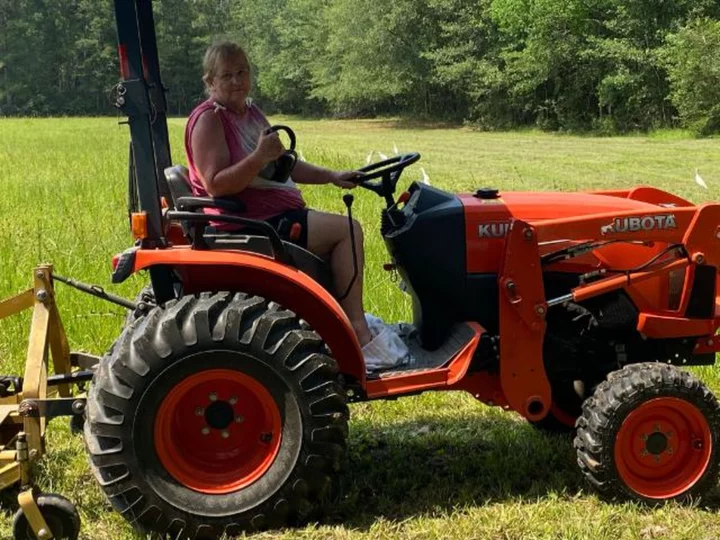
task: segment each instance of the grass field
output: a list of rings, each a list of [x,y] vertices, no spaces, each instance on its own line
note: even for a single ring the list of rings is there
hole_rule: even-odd
[[[709,539],[720,537],[720,493],[717,489],[702,504],[690,507],[670,505],[653,510],[633,505],[607,504],[588,492],[577,469],[570,439],[540,434],[515,415],[483,406],[466,394],[437,394],[352,406],[348,459],[342,478],[342,496],[333,501],[326,521],[303,529],[260,534],[255,538],[513,538],[668,538]],[[300,149],[308,160],[330,167],[361,167],[370,151],[420,151],[424,159],[405,173],[404,182],[419,178],[421,165],[435,186],[455,192],[490,185],[504,190],[567,190],[625,187],[642,184],[661,187],[698,202],[720,197],[720,154],[717,140],[693,140],[678,132],[663,132],[648,136],[601,138],[559,136],[532,132],[495,134],[387,121],[309,121],[283,117],[297,132]],[[96,119],[0,120],[0,299],[31,286],[31,269],[39,262],[52,262],[58,273],[102,286],[130,298],[144,285],[140,275],[119,286],[110,286],[110,257],[130,245],[125,206],[128,130],[110,118]],[[38,467],[43,491],[62,493],[77,504],[83,521],[82,538],[117,540],[140,538],[120,516],[111,511],[88,469],[81,439],[71,437],[65,421],[55,420],[48,434],[51,452]],[[381,271],[386,258],[378,230],[379,198],[356,189],[355,213],[364,226],[367,238],[366,309],[392,321],[409,319],[409,301]],[[102,354],[117,337],[124,315],[122,310],[74,291],[58,288],[58,301],[72,348]],[[0,322],[0,373],[19,373],[27,345],[28,316],[19,316]],[[308,203],[323,210],[341,211],[340,191],[330,187],[304,188]],[[0,495],[0,539],[11,537],[13,492]],[[182,161],[183,119],[169,120],[175,161]],[[697,370],[714,391],[720,392],[720,370]],[[700,189],[693,180],[696,167],[709,185],[709,190]]]

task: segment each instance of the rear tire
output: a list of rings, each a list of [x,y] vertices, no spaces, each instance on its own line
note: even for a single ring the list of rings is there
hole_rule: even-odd
[[[701,496],[716,483],[720,452],[720,404],[706,386],[690,374],[667,365],[652,363],[630,365],[610,374],[584,404],[574,442],[580,469],[588,480],[603,496],[613,499],[627,499],[653,504],[668,500],[687,501]]]
[[[240,294],[220,293],[185,297],[156,308],[130,325],[119,339],[113,353],[102,362],[89,392],[85,436],[94,474],[114,507],[143,532],[166,534],[173,538],[204,539],[295,523],[319,506],[328,493],[344,453],[348,414],[345,394],[337,379],[337,366],[317,334],[301,328],[297,315],[265,300]]]

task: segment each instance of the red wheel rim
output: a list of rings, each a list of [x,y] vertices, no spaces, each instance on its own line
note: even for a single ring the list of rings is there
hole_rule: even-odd
[[[255,379],[237,371],[225,369],[212,369],[189,376],[174,387],[162,401],[155,420],[154,443],[160,461],[170,475],[187,488],[207,494],[226,494],[248,486],[260,478],[274,462],[279,449],[282,433],[280,412],[271,394]]]
[[[648,499],[669,499],[683,494],[698,482],[708,467],[712,451],[712,437],[706,418],[696,406],[681,399],[670,397],[662,397],[648,401],[630,413],[617,433],[614,456],[619,476],[631,490]]]

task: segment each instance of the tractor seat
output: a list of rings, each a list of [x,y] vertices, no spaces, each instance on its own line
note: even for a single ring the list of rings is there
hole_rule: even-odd
[[[204,223],[200,224],[179,220],[185,236],[195,249],[236,250],[247,251],[272,256],[274,251],[269,236],[250,234],[242,232],[218,232],[215,228]],[[233,214],[242,214],[246,208],[242,202],[227,198],[197,197],[193,196],[187,168],[181,165],[175,165],[164,170],[172,200],[172,207],[179,212],[191,212],[201,214],[204,208],[213,208]],[[291,242],[281,241],[288,256],[288,263],[312,277],[327,290],[333,293],[334,287],[329,267],[323,259]],[[251,229],[253,222],[267,226],[265,222],[249,219],[247,227]]]
[[[173,206],[177,208],[177,200],[181,197],[192,197],[193,195],[190,182],[188,169],[181,165],[174,165],[176,166],[166,168],[164,172],[172,198]]]
[[[172,207],[178,210],[192,210],[205,207],[210,208],[214,208],[240,214],[245,211],[245,207],[243,203],[234,199],[219,197],[215,198],[211,197],[197,197],[193,195],[189,177],[189,172],[187,168],[181,165],[175,165],[164,170],[172,200]]]

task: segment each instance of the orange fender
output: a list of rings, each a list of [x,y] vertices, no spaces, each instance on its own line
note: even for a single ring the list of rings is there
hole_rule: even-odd
[[[269,257],[253,253],[234,251],[200,251],[181,246],[169,249],[155,250],[137,250],[135,254],[133,272],[159,265],[171,267],[181,276],[186,293],[192,294],[205,291],[238,291],[256,294],[290,309],[312,326],[327,344],[337,362],[342,373],[353,377],[360,383],[361,387],[365,388],[365,366],[359,342],[345,313],[332,295],[309,276],[292,267],[284,265]]]

